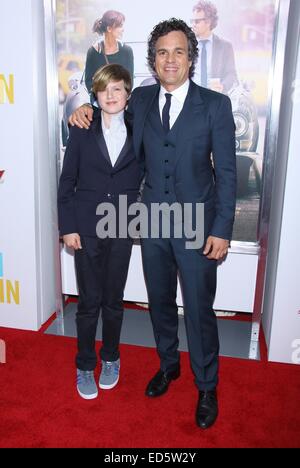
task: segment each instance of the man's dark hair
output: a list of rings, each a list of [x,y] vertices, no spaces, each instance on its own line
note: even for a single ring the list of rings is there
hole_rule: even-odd
[[[211,30],[215,29],[218,23],[218,14],[216,6],[211,2],[207,0],[199,0],[197,4],[193,7],[193,12],[198,12],[203,11],[207,19],[210,20],[210,28]]]
[[[176,31],[180,31],[184,33],[187,38],[188,44],[188,57],[192,64],[189,71],[189,75],[190,79],[193,76],[195,65],[198,55],[198,43],[195,35],[192,29],[182,20],[174,18],[163,21],[157,24],[153,29],[149,37],[148,42],[148,56],[147,58],[149,67],[155,72],[156,43],[159,38],[166,35],[171,32]]]

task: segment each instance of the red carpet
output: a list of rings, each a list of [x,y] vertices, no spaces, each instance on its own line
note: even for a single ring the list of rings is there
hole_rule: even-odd
[[[153,349],[122,345],[121,350],[122,367],[119,385],[111,391],[100,391],[98,399],[91,401],[85,401],[78,397],[75,388],[74,356],[76,351],[76,339],[66,338],[0,328],[0,338],[7,342],[7,364],[0,364],[0,447],[87,447],[122,448],[154,447],[161,448],[232,447],[300,447],[300,415],[299,406],[300,368],[296,366],[225,358],[221,358],[219,393],[220,413],[216,426],[203,432],[194,424],[194,414],[197,396],[186,353],[182,353],[182,377],[172,384],[167,394],[158,399],[147,399],[144,395],[144,389],[149,379],[158,368],[158,360]]]

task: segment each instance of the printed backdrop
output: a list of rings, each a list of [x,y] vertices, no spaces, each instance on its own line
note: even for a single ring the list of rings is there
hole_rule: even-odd
[[[213,0],[218,12],[218,23],[213,33],[230,42],[233,48],[237,75],[238,79],[227,93],[231,98],[237,130],[236,135],[238,179],[238,197],[233,239],[237,241],[255,242],[257,238],[257,227],[260,196],[264,141],[268,96],[268,76],[270,68],[274,28],[275,0],[230,0],[230,9],[227,0]],[[182,2],[178,0],[153,0],[149,2],[142,2],[138,0],[118,0],[114,1],[102,0],[57,0],[57,39],[59,83],[62,158],[68,134],[67,120],[72,111],[88,99],[84,83],[84,74],[87,50],[100,39],[92,30],[95,20],[102,17],[107,10],[116,10],[125,14],[124,32],[122,41],[132,48],[134,57],[134,87],[151,81],[151,74],[147,66],[146,56],[147,50],[147,38],[154,25],[160,21],[172,17],[180,18],[190,24],[193,17],[193,8],[197,2],[189,0]],[[211,78],[219,80],[219,75]]]

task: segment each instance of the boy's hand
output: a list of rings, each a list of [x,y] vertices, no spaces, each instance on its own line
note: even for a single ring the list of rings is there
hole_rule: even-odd
[[[66,246],[70,248],[74,248],[76,250],[82,249],[80,237],[78,233],[72,233],[63,236],[63,240]]]
[[[72,126],[76,125],[77,127],[82,128],[89,129],[91,121],[92,121],[93,117],[93,110],[91,106],[86,104],[83,105],[75,110],[69,118],[69,124]]]

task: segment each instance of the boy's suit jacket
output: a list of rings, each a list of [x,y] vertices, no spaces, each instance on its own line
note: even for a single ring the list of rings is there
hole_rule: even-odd
[[[127,129],[127,139],[114,166],[112,166],[102,131],[101,118],[101,112],[95,108],[93,121],[89,130],[72,127],[64,158],[63,167],[60,179],[58,193],[58,207],[59,229],[61,236],[66,234],[73,233],[90,236],[96,236],[96,225],[100,218],[96,213],[97,205],[103,202],[109,202],[114,204],[118,213],[118,195],[127,195],[128,203],[134,203],[138,197],[141,178],[141,170],[134,153],[131,133],[129,125],[125,122]]]

